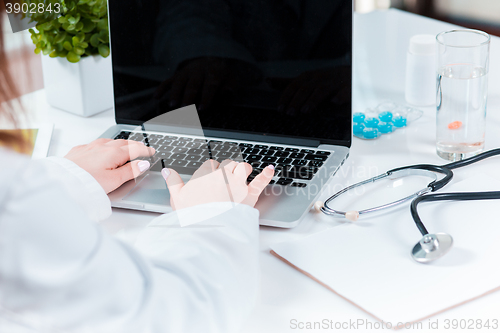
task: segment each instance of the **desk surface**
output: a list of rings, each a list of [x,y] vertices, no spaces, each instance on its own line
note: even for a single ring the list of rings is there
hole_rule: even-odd
[[[340,223],[332,218],[310,213],[298,227],[290,230],[261,227],[260,239],[262,276],[261,281],[261,293],[256,307],[243,332],[296,332],[290,325],[291,319],[303,322],[313,322],[325,319],[340,323],[359,320],[375,321],[369,316],[269,254],[270,244],[301,238],[313,233],[336,227]],[[390,10],[354,16],[354,50],[353,111],[358,113],[387,99],[404,104],[404,80],[406,53],[409,38],[415,34],[427,33],[434,34],[450,29],[454,26],[396,10]],[[422,118],[407,128],[373,141],[365,141],[354,138],[350,158],[332,180],[321,197],[323,199],[340,187],[375,175],[397,166],[419,163],[444,164],[435,152],[435,107],[426,107]],[[52,108],[45,102],[44,90],[23,96],[24,107],[34,114],[37,121],[54,123],[55,127],[50,156],[64,156],[73,146],[90,142],[114,124],[113,111],[109,110],[90,118],[83,118]],[[491,46],[486,144],[487,150],[500,146],[500,38],[493,37]],[[158,214],[115,209],[111,217],[102,223],[105,229],[127,241],[132,241],[139,230]],[[435,317],[442,330],[445,319],[496,319],[500,320],[500,292]],[[484,173],[497,178],[498,160],[492,159],[455,172],[455,182],[477,173]]]

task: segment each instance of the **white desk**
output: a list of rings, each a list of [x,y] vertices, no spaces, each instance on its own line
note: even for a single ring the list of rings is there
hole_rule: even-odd
[[[262,227],[260,239],[261,245],[262,291],[257,305],[243,332],[295,332],[300,330],[290,328],[290,320],[295,319],[304,322],[326,319],[343,322],[356,319],[375,320],[269,254],[269,244],[300,238],[315,232],[335,227],[339,222],[327,217],[310,214],[297,228],[290,230]],[[354,42],[354,56],[355,60],[353,102],[354,111],[363,111],[367,107],[372,107],[384,100],[390,99],[404,104],[404,79],[406,52],[409,38],[415,34],[424,33],[437,34],[454,26],[394,10],[355,16]],[[362,141],[354,137],[351,156],[326,190],[323,199],[340,186],[378,174],[396,166],[419,163],[441,164],[445,162],[437,157],[434,144],[435,130],[435,108],[423,108],[424,116],[409,127],[373,141]],[[37,120],[56,123],[50,155],[63,156],[75,145],[87,143],[96,138],[110,126],[114,124],[114,116],[111,110],[87,119],[78,117],[52,108],[46,104],[43,90],[24,96],[26,108],[36,113]],[[491,44],[487,135],[486,148],[500,147],[500,39],[495,37]],[[110,232],[118,235],[123,239],[132,240],[137,232],[157,214],[115,209],[112,216],[101,224]],[[443,324],[444,319],[500,319],[500,292],[435,317]],[[500,158],[494,158],[455,172],[455,182],[479,172],[496,177]],[[464,221],[469,224],[474,233],[473,221]],[[499,204],[492,202],[492,210]]]

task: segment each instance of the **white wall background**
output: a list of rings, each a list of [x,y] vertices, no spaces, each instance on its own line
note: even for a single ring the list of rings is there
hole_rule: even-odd
[[[482,21],[500,25],[500,0],[435,0],[435,9],[438,14],[448,15]],[[415,6],[419,0],[354,0],[355,12],[364,13],[376,10],[386,9],[390,7],[399,7],[404,4],[409,7]]]
[[[494,23],[500,25],[500,0],[439,0],[435,2],[437,12],[454,16],[467,18]]]

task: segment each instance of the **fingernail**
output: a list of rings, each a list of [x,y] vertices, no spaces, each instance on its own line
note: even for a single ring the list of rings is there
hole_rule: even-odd
[[[266,167],[272,170],[275,170],[275,166],[271,164]]]
[[[170,175],[170,171],[166,168],[163,168],[161,172],[162,175],[165,180],[167,180],[168,176]]]
[[[140,161],[138,164],[139,170],[141,173],[147,170],[148,168],[149,170],[150,165],[149,161],[143,160],[145,161]]]

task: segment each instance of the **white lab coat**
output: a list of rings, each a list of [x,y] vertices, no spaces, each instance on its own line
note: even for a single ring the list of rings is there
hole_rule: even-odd
[[[21,332],[21,326],[36,332],[149,333],[238,332],[253,306],[258,288],[258,211],[246,205],[236,205],[233,209],[226,211],[227,204],[209,204],[197,206],[183,212],[197,219],[207,213],[221,211],[221,215],[188,227],[180,227],[175,212],[158,217],[140,234],[136,246],[132,247],[123,243],[106,233],[95,221],[102,220],[112,214],[109,199],[100,186],[87,172],[68,160],[54,157],[36,161],[31,161],[17,154],[0,149],[0,333]]]

